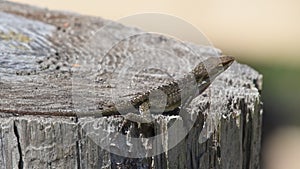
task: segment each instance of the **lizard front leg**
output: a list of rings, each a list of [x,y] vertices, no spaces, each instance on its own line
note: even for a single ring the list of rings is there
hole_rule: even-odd
[[[143,102],[139,107],[139,113],[141,114],[129,113],[125,115],[126,120],[129,120],[134,122],[143,123],[151,123],[153,119],[151,115],[150,109],[150,105],[149,102]]]

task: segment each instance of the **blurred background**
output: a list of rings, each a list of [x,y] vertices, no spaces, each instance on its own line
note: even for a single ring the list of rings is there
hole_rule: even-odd
[[[118,20],[118,19],[135,14],[147,12],[155,12],[173,15],[178,17],[193,25],[204,33],[216,47],[221,49],[226,54],[235,56],[239,62],[247,64],[251,66],[264,75],[264,82],[262,95],[264,103],[263,138],[263,169],[281,169],[285,168],[294,169],[300,169],[300,76],[300,1],[296,0],[254,0],[250,1],[240,0],[217,0],[203,1],[189,0],[185,1],[175,0],[153,0],[149,1],[141,0],[112,0],[108,1],[98,0],[91,0],[87,1],[81,0],[15,0],[15,1],[58,10],[70,11],[88,15],[100,16],[106,19]],[[189,31],[179,30],[183,35],[183,40],[197,42],[196,38],[191,36]]]

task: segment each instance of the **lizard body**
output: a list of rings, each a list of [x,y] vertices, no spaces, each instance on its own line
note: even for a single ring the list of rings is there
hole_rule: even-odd
[[[193,70],[183,77],[177,80],[158,87],[152,89],[133,98],[128,102],[122,105],[122,103],[117,107],[115,106],[109,109],[104,110],[101,112],[97,112],[93,115],[101,114],[103,116],[117,115],[121,112],[123,114],[140,112],[141,114],[149,109],[151,110],[151,113],[158,112],[168,112],[173,110],[177,108],[183,104],[188,105],[192,99],[193,99],[204,91],[218,75],[225,71],[234,61],[234,57],[228,56],[222,56],[220,57],[211,57],[198,64]],[[150,95],[159,91],[162,92],[166,95],[166,101],[162,110],[162,105],[151,104]],[[160,102],[159,96],[157,102]],[[135,109],[131,109],[133,105]]]

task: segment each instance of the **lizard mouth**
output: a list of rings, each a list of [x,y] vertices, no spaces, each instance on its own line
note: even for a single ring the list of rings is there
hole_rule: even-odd
[[[221,61],[222,64],[225,70],[226,69],[235,61],[235,58],[232,56],[222,56],[220,57]]]

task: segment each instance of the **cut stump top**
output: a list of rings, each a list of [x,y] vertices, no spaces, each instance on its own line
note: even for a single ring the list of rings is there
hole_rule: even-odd
[[[86,111],[102,110],[113,106],[115,98],[129,99],[137,94],[166,83],[171,80],[182,76],[191,70],[194,66],[207,57],[220,55],[221,51],[210,46],[199,46],[179,41],[162,35],[146,33],[136,28],[126,26],[100,18],[47,10],[8,2],[0,2],[0,83],[0,111],[5,113],[22,114],[73,115],[79,112]],[[259,74],[250,68],[244,69],[246,66],[235,63],[231,68],[220,76],[214,84],[216,91],[220,89],[223,93],[217,92],[215,97],[222,100],[222,96],[227,90],[232,94],[246,94],[257,93],[259,83],[252,81],[256,79],[260,79]],[[204,100],[207,93],[197,99]]]

